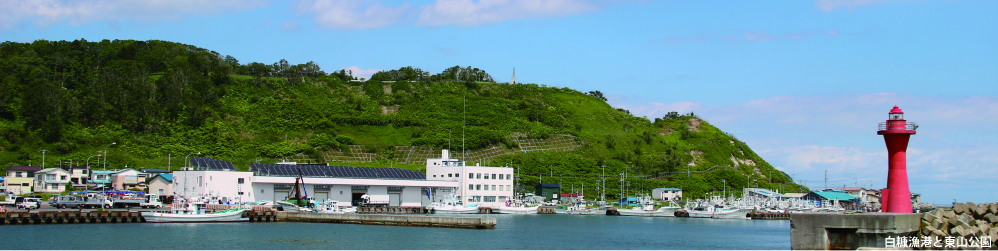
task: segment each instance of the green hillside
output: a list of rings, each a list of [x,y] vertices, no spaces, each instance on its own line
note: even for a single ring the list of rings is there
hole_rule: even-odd
[[[13,165],[40,165],[44,148],[46,166],[69,160],[81,164],[113,142],[107,159],[109,167],[156,168],[181,167],[187,154],[202,152],[201,156],[233,161],[239,169],[247,169],[250,162],[272,163],[283,160],[329,162],[338,164],[423,169],[422,161],[448,147],[456,157],[485,165],[507,165],[518,167],[524,188],[540,182],[562,182],[565,190],[585,184],[587,195],[596,194],[596,182],[604,167],[607,176],[628,172],[629,194],[645,193],[656,187],[683,187],[687,197],[700,197],[727,184],[729,192],[749,185],[791,192],[806,191],[762,159],[744,143],[691,114],[674,114],[652,121],[609,106],[598,91],[585,92],[534,84],[494,83],[488,73],[471,67],[453,67],[435,75],[410,67],[378,73],[369,80],[357,80],[346,71],[326,72],[312,62],[294,65],[283,60],[274,64],[248,63],[203,48],[171,42],[119,40],[95,42],[75,41],[4,42],[0,47],[0,155],[1,169]],[[617,198],[621,188],[619,176],[607,178],[607,199]]]

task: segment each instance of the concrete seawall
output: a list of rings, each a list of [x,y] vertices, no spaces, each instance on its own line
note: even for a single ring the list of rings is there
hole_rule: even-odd
[[[854,214],[832,213],[794,213],[790,215],[791,225],[791,249],[798,250],[856,249],[861,248],[884,248],[886,237],[915,236],[920,230],[920,222],[921,214],[891,213],[870,213]]]
[[[339,223],[363,224],[378,225],[414,226],[435,227],[468,228],[481,229],[490,229],[494,228],[497,222],[495,218],[455,217],[422,216],[412,215],[389,215],[367,214],[331,214],[311,213],[289,212],[277,212],[277,221],[302,222],[316,222]]]

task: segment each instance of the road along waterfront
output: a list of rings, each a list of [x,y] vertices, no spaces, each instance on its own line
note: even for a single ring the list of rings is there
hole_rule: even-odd
[[[467,229],[287,222],[259,223],[226,223],[222,224],[198,223],[154,224],[150,223],[98,224],[5,225],[0,227],[6,235],[4,249],[328,249],[790,249],[790,230],[789,221],[780,220],[768,221],[725,219],[698,219],[667,217],[621,217],[562,215],[477,215],[481,217],[496,218],[499,223],[494,229]]]

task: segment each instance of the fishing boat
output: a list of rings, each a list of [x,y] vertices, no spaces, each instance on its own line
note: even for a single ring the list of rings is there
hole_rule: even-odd
[[[466,206],[462,205],[460,201],[453,195],[448,195],[439,202],[432,202],[428,208],[435,214],[475,214],[479,213],[479,205],[475,204],[470,204]]]
[[[576,215],[593,215],[598,214],[600,210],[597,208],[586,208],[585,204],[581,203],[578,203],[567,207],[566,208],[563,213],[565,214]]]
[[[436,204],[438,205],[431,205],[430,209],[431,208],[435,214],[477,214],[479,211],[479,206],[475,204],[470,205],[466,206],[447,204],[442,205]]]
[[[498,207],[496,211],[497,213],[506,214],[537,214],[538,208],[541,206],[530,206],[520,200],[513,200],[507,199],[504,205]]]
[[[235,208],[217,212],[206,213],[199,209],[193,204],[187,204],[187,207],[183,210],[176,210],[170,213],[156,212],[142,212],[141,215],[145,218],[146,222],[159,223],[196,223],[219,222],[246,222],[250,219],[241,217],[246,208]]]

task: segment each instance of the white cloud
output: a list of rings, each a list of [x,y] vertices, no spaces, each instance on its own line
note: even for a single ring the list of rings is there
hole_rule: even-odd
[[[37,1],[0,1],[0,30],[15,28],[22,25],[26,22],[30,22],[40,27],[46,27],[57,23],[64,22],[75,25],[101,20],[120,21],[152,21],[164,19],[173,20],[179,19],[189,15],[196,15],[213,14],[231,11],[238,11],[265,6],[266,2],[262,0],[218,0],[208,1],[186,0],[166,0],[144,1],[118,0],[82,0],[74,1],[41,0]]]
[[[379,69],[361,69],[360,67],[354,66],[349,66],[351,67],[347,67],[341,68],[347,71],[352,73],[352,76],[359,78],[363,78],[368,79],[375,73],[376,73],[383,70]]]
[[[903,109],[908,120],[919,124],[918,134],[912,136],[908,149],[908,173],[912,191],[923,194],[923,198],[938,202],[965,201],[998,201],[998,192],[981,192],[994,190],[993,178],[998,171],[998,138],[998,97],[975,96],[965,97],[924,97],[887,93],[822,97],[775,97],[728,105],[708,107],[690,101],[675,101],[668,105],[656,102],[629,104],[621,96],[609,95],[612,106],[628,109],[637,116],[660,117],[672,110],[690,109],[710,123],[748,143],[754,151],[771,164],[816,188],[823,186],[824,171],[828,170],[832,185],[855,184],[864,185],[864,179],[872,179],[874,189],[886,186],[887,156],[882,136],[876,135],[877,123],[885,121],[888,112],[895,104]]]
[[[298,10],[304,13],[312,14],[312,20],[324,28],[339,29],[359,29],[376,28],[391,25],[399,22],[404,15],[411,10],[409,4],[405,3],[400,6],[393,7],[382,5],[376,1],[346,0],[305,0],[297,3]]]
[[[861,7],[890,1],[892,0],[817,0],[815,3],[815,7],[823,12],[829,12],[835,9],[840,8],[847,8],[851,9],[855,7]]]
[[[438,26],[447,25],[471,26],[496,23],[511,20],[535,18],[558,17],[589,12],[599,10],[599,6],[585,1],[577,0],[481,0],[477,1],[467,0],[438,0],[432,4],[420,7],[419,17],[415,24],[420,25]]]
[[[299,12],[310,15],[312,19],[322,27],[330,29],[362,29],[377,28],[392,25],[410,25],[442,26],[447,25],[470,26],[498,23],[511,20],[538,18],[558,17],[600,10],[600,6],[583,0],[438,0],[429,4],[418,6],[412,6],[407,2],[397,6],[387,6],[376,0],[303,0],[296,4]]]

